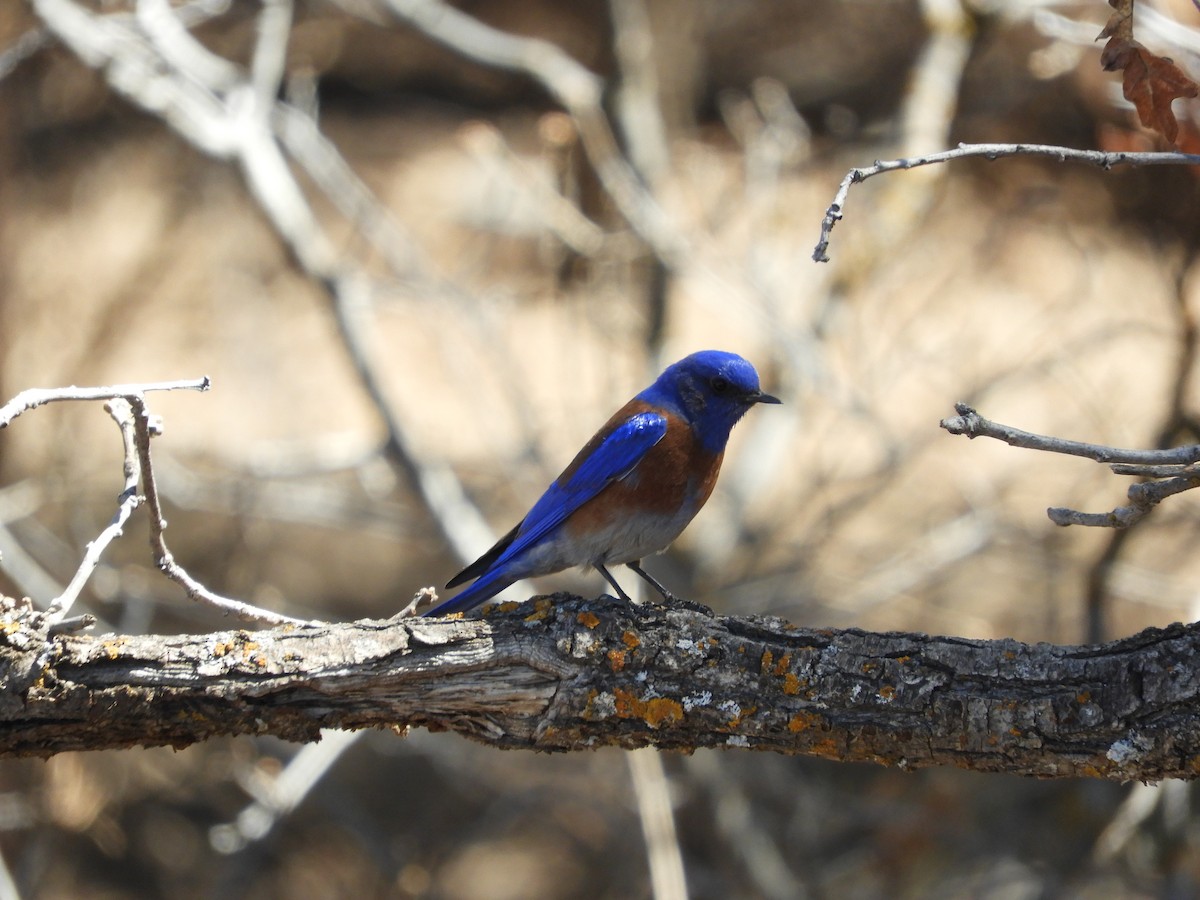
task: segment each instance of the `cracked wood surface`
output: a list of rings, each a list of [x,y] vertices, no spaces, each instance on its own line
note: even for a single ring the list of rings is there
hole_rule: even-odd
[[[1053,777],[1085,775],[1120,780],[1195,777],[1200,768],[1200,626],[1172,625],[1101,645],[1078,647],[894,633],[802,628],[773,617],[713,617],[697,611],[558,596],[502,609],[480,619],[405,619],[175,636],[79,635],[43,637],[37,613],[8,606],[0,619],[0,754],[46,756],[62,751],[152,745],[185,746],[217,735],[268,734],[294,741],[315,740],[321,728],[410,727],[453,731],[498,747],[567,751],[607,745],[692,750],[701,747],[738,747],[914,768],[935,765]]]

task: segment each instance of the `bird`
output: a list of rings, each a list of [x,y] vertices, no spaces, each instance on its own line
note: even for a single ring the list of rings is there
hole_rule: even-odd
[[[520,579],[550,574],[576,566],[594,567],[625,602],[631,600],[609,570],[622,563],[650,584],[668,604],[680,600],[641,567],[643,557],[663,551],[680,535],[710,496],[716,482],[728,438],[735,424],[754,406],[782,402],[761,389],[758,373],[750,362],[733,352],[707,350],[696,352],[667,367],[655,381],[612,415],[536,502],[524,518],[485,553],[448,581],[447,589],[473,581],[467,588],[423,614],[437,616],[472,610]]]

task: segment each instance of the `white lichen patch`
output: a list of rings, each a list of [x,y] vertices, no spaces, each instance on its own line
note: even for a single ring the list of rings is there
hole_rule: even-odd
[[[1107,758],[1119,766],[1129,765],[1137,762],[1142,755],[1152,750],[1154,746],[1154,740],[1138,733],[1133,733],[1128,737],[1114,742],[1105,754]]]
[[[590,708],[591,717],[598,719],[603,719],[613,716],[616,712],[616,704],[615,697],[612,693],[604,692],[599,694],[591,701]]]

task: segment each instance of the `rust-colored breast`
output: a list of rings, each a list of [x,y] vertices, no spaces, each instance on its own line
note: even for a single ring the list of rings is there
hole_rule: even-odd
[[[632,401],[615,415],[588,447],[594,447],[618,423],[633,414],[646,411],[658,412],[667,418],[667,432],[661,441],[654,445],[627,476],[612,483],[570,516],[570,529],[577,534],[606,528],[619,521],[640,515],[655,517],[686,516],[684,525],[707,500],[715,485],[723,455],[703,450],[688,424],[677,415],[658,410],[640,401]],[[567,478],[580,461],[582,452],[563,475]]]

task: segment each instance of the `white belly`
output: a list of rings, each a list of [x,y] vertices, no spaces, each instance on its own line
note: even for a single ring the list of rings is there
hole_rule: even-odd
[[[638,515],[620,519],[585,536],[572,535],[564,528],[554,541],[548,541],[526,552],[525,560],[528,570],[523,577],[548,574],[575,566],[616,565],[632,562],[665,550],[679,535],[695,515],[690,508],[671,516],[656,516]]]

